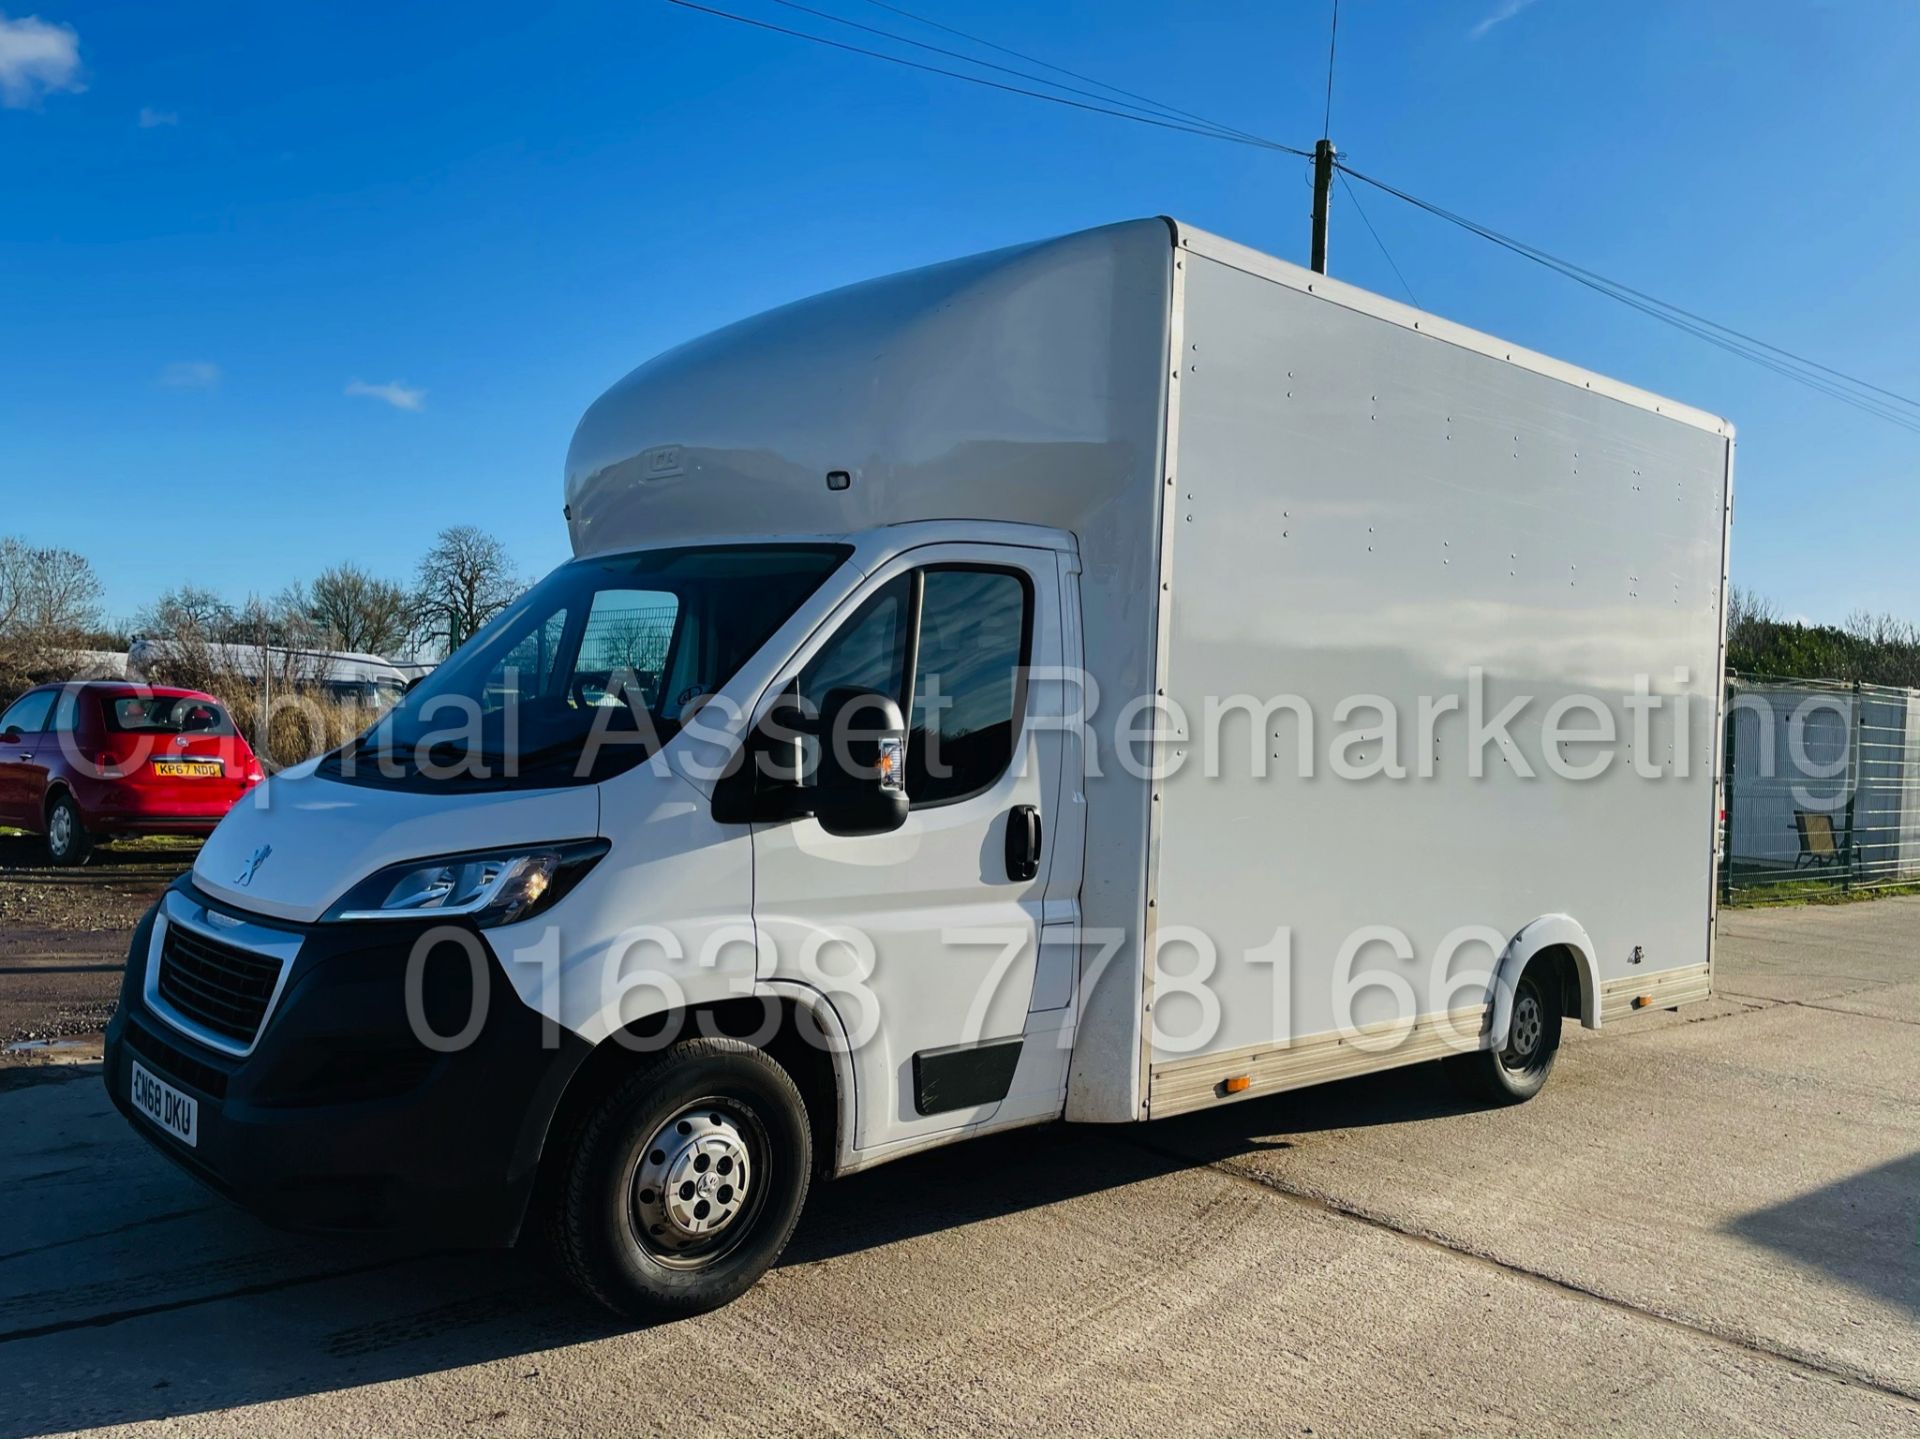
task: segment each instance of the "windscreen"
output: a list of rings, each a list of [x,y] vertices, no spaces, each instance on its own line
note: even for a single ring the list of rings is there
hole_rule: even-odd
[[[851,552],[843,545],[753,545],[678,548],[580,560],[563,566],[524,594],[432,672],[357,740],[321,761],[320,774],[387,787],[549,787],[603,780],[644,760],[672,737],[700,703],[719,689]]]

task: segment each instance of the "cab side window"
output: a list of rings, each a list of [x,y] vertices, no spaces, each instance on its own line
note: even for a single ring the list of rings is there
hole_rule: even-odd
[[[907,792],[914,808],[954,802],[985,790],[998,781],[1010,763],[1023,716],[1025,675],[1029,657],[1032,607],[1030,583],[1023,572],[954,566],[923,571],[919,633],[905,770]]]
[[[914,574],[899,576],[874,595],[807,664],[796,679],[794,691],[808,716],[817,718],[828,694],[836,688],[851,688],[883,694],[905,708],[905,671],[910,631]]]
[[[881,693],[899,702],[910,723],[905,772],[910,805],[915,809],[960,801],[993,786],[1008,768],[1022,721],[1033,609],[1030,581],[1021,571],[954,565],[931,567],[900,576],[874,595],[802,670],[792,689],[807,715],[816,717],[831,690],[846,687]]]

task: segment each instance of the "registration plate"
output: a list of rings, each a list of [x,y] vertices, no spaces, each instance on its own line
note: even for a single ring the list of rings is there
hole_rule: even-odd
[[[201,777],[217,777],[223,774],[223,765],[217,761],[168,761],[153,761],[152,768],[156,776],[176,778]]]
[[[151,1121],[191,1147],[197,1145],[197,1101],[156,1077],[135,1061],[131,1063],[130,1093],[134,1106]]]

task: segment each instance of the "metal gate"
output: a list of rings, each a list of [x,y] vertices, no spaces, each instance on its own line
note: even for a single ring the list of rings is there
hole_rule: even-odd
[[[1724,777],[1725,825],[1721,879],[1723,897],[1764,900],[1832,890],[1846,892],[1920,883],[1920,691],[1867,685],[1728,676]]]

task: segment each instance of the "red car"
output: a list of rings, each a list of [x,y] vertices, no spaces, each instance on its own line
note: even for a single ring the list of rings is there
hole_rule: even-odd
[[[0,715],[0,823],[43,834],[53,863],[67,866],[85,863],[95,839],[124,834],[206,834],[263,775],[255,754],[217,699],[196,691],[116,681],[47,684],[26,692]]]

